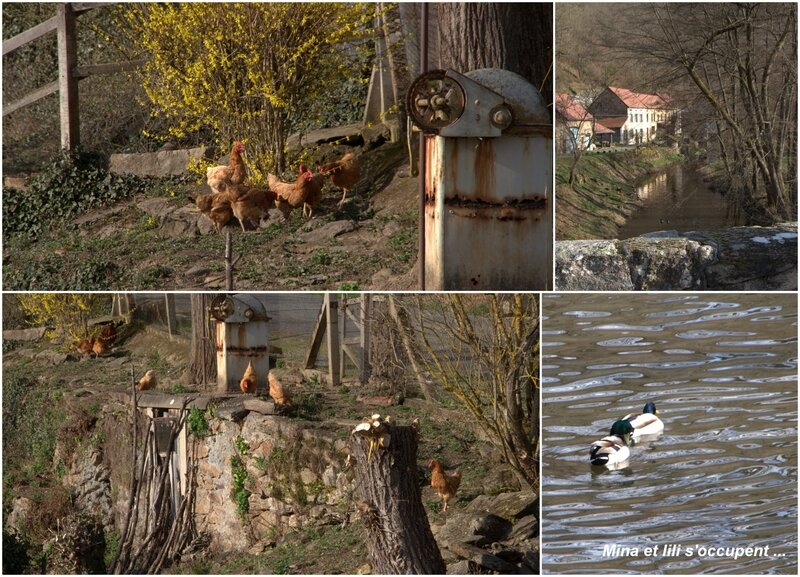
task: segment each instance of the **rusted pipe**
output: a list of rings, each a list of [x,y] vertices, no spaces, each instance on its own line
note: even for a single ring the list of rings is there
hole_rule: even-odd
[[[425,291],[425,246],[426,242],[425,233],[425,190],[426,168],[425,139],[424,133],[420,132],[419,139],[419,149],[418,176],[419,180],[418,223],[419,232],[418,237],[419,289]],[[420,75],[428,72],[428,32],[429,8],[427,3],[423,3],[421,7],[420,61]]]

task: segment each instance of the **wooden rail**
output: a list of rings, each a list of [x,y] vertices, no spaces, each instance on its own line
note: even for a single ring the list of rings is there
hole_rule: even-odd
[[[77,49],[76,20],[78,16],[94,9],[113,5],[113,3],[66,3],[57,5],[57,15],[3,42],[3,56],[53,31],[57,32],[58,72],[58,80],[39,87],[18,100],[3,106],[3,117],[56,92],[59,92],[59,112],[62,149],[72,150],[80,144],[79,123],[79,102],[78,81],[94,74],[111,74],[136,68],[144,63],[144,59],[124,62],[77,66]]]

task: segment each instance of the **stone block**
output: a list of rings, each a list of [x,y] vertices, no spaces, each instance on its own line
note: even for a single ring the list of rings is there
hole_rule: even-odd
[[[140,153],[112,154],[110,160],[110,172],[120,174],[133,174],[139,176],[148,176],[161,177],[176,176],[186,174],[191,159],[200,159],[204,157],[210,157],[212,150],[206,146],[192,149],[178,150],[163,150],[152,153]]]

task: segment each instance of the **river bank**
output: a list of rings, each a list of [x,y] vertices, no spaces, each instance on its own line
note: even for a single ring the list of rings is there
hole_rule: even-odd
[[[642,203],[636,192],[637,184],[644,178],[683,160],[683,156],[671,148],[650,146],[637,149],[611,153],[587,153],[581,158],[573,185],[568,184],[571,157],[566,157],[557,161],[556,174],[556,240],[597,239],[617,238],[620,229],[629,217]]]

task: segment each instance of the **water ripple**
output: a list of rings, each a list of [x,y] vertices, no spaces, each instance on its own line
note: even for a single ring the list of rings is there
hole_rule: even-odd
[[[558,333],[559,355],[548,362],[542,373],[543,569],[549,573],[797,573],[797,316],[795,295],[736,295],[710,299],[705,295],[562,295],[544,305],[550,318],[545,327]],[[607,434],[610,423],[628,413],[639,412],[649,399],[656,403],[666,427],[662,435],[632,446],[628,468],[596,471],[586,464],[590,442]],[[732,558],[715,556],[603,556],[603,546],[614,544],[636,548],[663,546],[669,542],[687,547],[768,547],[775,555]],[[585,317],[585,311],[612,313]]]

